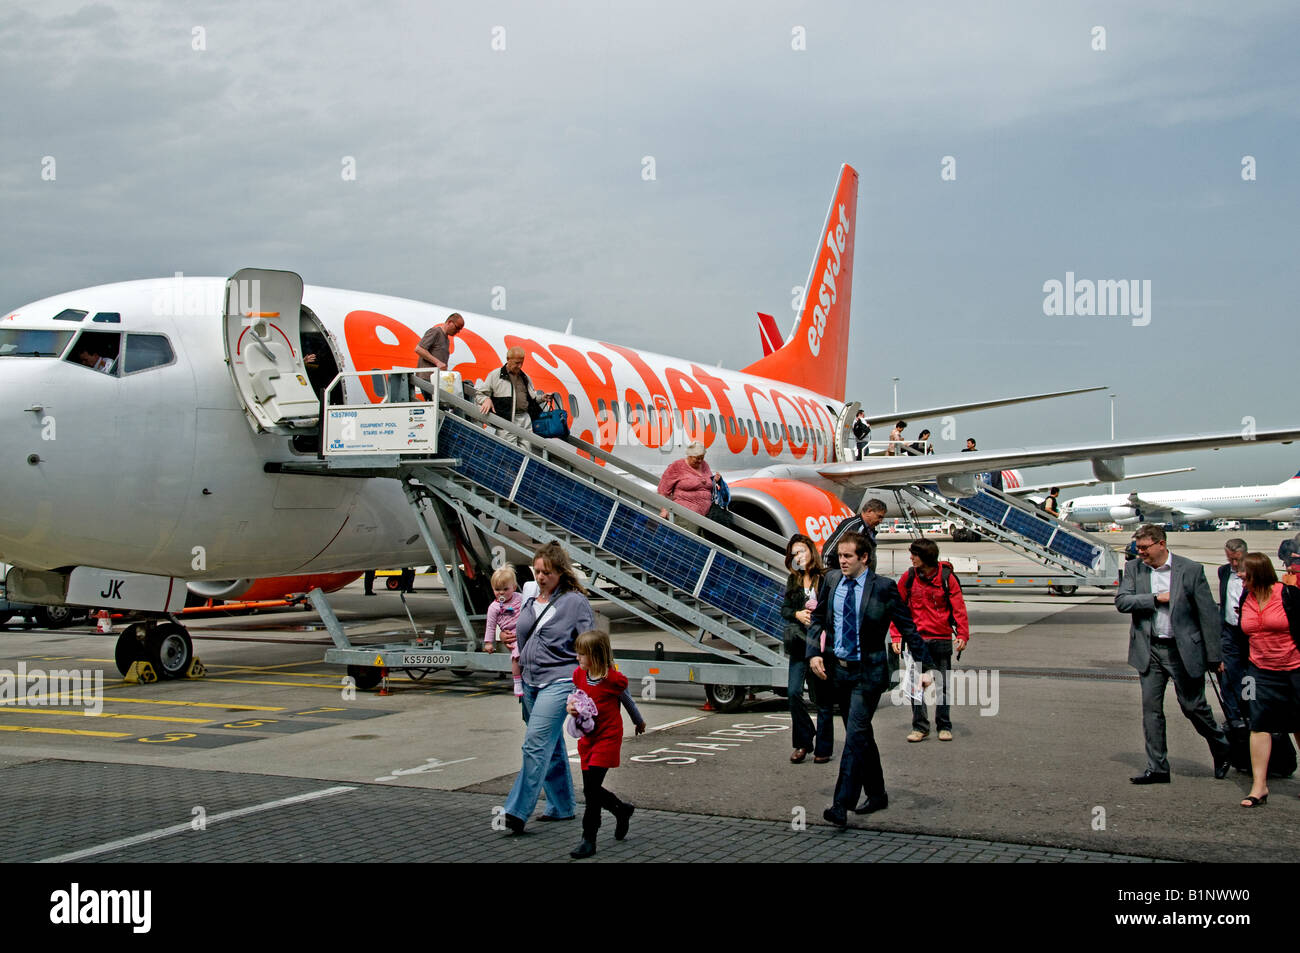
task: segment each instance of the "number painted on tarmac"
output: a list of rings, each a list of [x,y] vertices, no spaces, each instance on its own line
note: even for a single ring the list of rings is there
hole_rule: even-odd
[[[223,724],[221,727],[234,729],[245,728],[255,728],[270,724],[276,723],[279,719],[248,719],[248,720]]]
[[[197,733],[179,732],[170,732],[160,737],[143,737],[136,739],[139,743],[167,743],[188,740],[197,737]]]

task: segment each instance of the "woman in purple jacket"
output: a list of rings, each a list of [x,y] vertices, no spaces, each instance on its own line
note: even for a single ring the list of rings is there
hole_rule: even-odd
[[[548,805],[542,821],[566,820],[575,817],[574,793],[562,727],[566,716],[566,700],[573,689],[572,674],[578,666],[574,643],[578,634],[595,628],[594,614],[567,554],[556,542],[538,548],[532,566],[539,589],[537,596],[524,602],[516,628],[523,682],[523,705],[528,724],[522,750],[522,766],[505,804],[505,825],[513,833],[521,833],[535,807],[541,790],[545,790]]]

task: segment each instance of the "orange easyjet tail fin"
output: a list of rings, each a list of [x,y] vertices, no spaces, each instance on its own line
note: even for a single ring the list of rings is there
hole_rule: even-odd
[[[809,389],[841,401],[845,394],[857,196],[859,175],[851,166],[844,164],[841,170],[825,223],[821,229],[797,325],[781,347],[745,368],[744,372]]]

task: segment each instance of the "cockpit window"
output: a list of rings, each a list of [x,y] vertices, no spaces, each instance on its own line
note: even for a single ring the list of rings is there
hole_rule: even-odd
[[[53,320],[57,320],[79,322],[86,317],[88,311],[73,309],[66,309],[54,316]]]
[[[121,345],[121,333],[88,331],[82,333],[70,350],[65,360],[81,365],[112,376],[117,376]]]
[[[59,357],[76,331],[9,328],[0,329],[0,357]]]
[[[130,374],[172,363],[175,359],[170,343],[165,336],[156,334],[140,334],[132,333],[126,335],[126,349],[122,364],[124,374]]]
[[[92,318],[92,322],[99,323],[121,323],[121,318],[120,313],[114,312],[99,312]]]

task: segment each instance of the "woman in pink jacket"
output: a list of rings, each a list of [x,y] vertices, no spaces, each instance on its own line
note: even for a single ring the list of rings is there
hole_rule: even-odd
[[[675,461],[666,468],[659,483],[657,493],[703,516],[707,516],[712,502],[715,476],[704,459],[705,449],[701,442],[697,441],[687,444],[684,460]],[[659,512],[662,518],[668,518],[668,511],[665,507]]]

